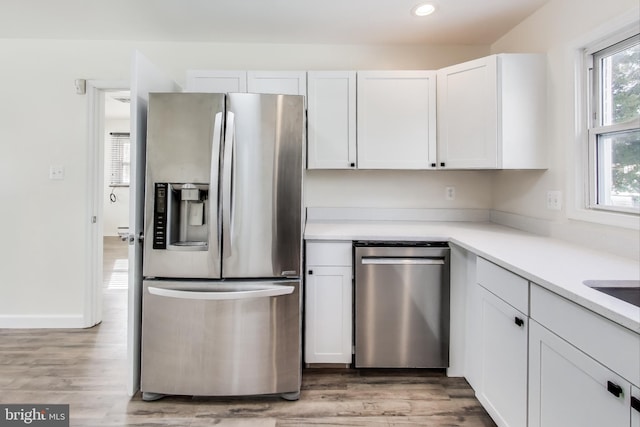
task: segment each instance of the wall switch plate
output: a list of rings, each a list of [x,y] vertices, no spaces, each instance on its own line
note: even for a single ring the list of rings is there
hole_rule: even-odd
[[[63,166],[55,165],[51,165],[49,171],[49,179],[52,180],[63,180],[64,178],[64,168]]]
[[[453,186],[448,186],[446,187],[445,188],[445,199],[450,201],[455,200],[455,187]]]
[[[561,210],[562,206],[562,193],[563,192],[555,190],[557,191],[549,191],[547,192],[546,203],[547,209],[552,210]]]

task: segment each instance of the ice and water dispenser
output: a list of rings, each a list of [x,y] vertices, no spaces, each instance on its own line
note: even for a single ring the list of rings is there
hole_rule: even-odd
[[[207,250],[209,236],[208,225],[206,219],[209,208],[208,190],[209,186],[205,184],[179,183],[155,183],[155,188],[153,249],[198,250]]]

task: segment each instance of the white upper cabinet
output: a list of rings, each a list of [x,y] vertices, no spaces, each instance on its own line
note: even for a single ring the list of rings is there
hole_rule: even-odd
[[[498,54],[452,66],[438,70],[438,167],[462,169],[546,169],[546,129],[545,110],[546,104],[545,65],[544,56],[535,54]]]
[[[306,95],[306,71],[247,71],[247,91],[251,93],[272,94],[299,95]]]
[[[357,124],[357,165],[359,169],[430,169],[435,167],[436,109],[436,71],[364,71],[357,74],[357,101],[358,105]]]
[[[308,169],[347,169],[356,167],[356,71],[327,71],[325,72],[308,72],[308,84],[307,88],[308,100]]]
[[[208,70],[187,70],[187,79],[186,92],[225,93],[242,93],[247,92],[247,71]]]
[[[187,92],[200,92],[223,93],[243,92],[271,94],[306,95],[306,71],[238,71],[216,70],[188,70],[187,75]]]

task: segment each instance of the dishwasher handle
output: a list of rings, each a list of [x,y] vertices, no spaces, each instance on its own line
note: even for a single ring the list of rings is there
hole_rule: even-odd
[[[390,257],[363,257],[361,261],[363,265],[444,265],[446,261],[442,258],[434,258]]]
[[[216,292],[208,291],[197,291],[181,290],[152,287],[147,287],[150,294],[164,297],[185,299],[194,300],[235,300],[253,298],[276,297],[293,293],[295,288],[292,286],[267,286],[261,285],[254,288],[240,290]]]

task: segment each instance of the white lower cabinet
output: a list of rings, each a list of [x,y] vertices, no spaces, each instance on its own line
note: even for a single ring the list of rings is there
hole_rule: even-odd
[[[631,408],[632,406],[631,415],[631,427],[640,427],[640,388],[633,386],[632,385],[631,402]]]
[[[352,243],[348,242],[307,242],[305,285],[305,350],[304,359],[306,363],[350,364],[352,360],[352,303],[353,299],[352,272]]]
[[[499,427],[513,427],[526,426],[527,418],[528,323],[528,303],[529,281],[479,256],[476,261],[476,284],[470,289],[473,296],[470,309],[472,336],[468,335],[470,348],[467,363],[471,373],[470,383],[474,388],[478,399]]]
[[[631,425],[630,414],[630,399],[631,387],[630,383],[536,322],[531,320],[530,327],[529,396],[530,394],[529,427],[604,427],[626,427]]]
[[[484,288],[480,286],[480,346],[480,383],[477,397],[494,420],[498,426],[526,426],[527,412],[527,343],[528,317]]]

